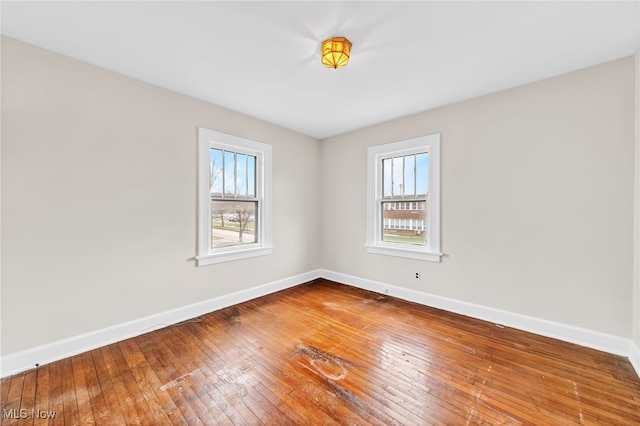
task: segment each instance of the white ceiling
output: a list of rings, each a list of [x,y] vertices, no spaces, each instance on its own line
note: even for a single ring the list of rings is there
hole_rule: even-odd
[[[523,84],[634,54],[639,48],[640,2],[273,2],[1,2],[2,34],[60,53],[321,139],[384,121]],[[341,70],[328,69],[320,64],[320,42],[331,36],[345,36],[353,42],[351,62]]]

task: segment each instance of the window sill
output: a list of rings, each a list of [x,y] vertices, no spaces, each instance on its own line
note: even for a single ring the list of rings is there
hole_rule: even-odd
[[[407,248],[377,246],[371,245],[366,245],[367,252],[377,254],[400,257],[413,259],[434,262],[440,262],[443,255],[442,253],[433,252],[429,252],[422,250],[415,250]]]
[[[268,247],[262,247],[239,250],[231,250],[223,252],[213,253],[202,256],[196,256],[196,266],[203,266],[248,258],[272,254],[272,246]]]

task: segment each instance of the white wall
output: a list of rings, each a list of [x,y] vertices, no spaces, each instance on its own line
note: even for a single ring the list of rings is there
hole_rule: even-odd
[[[631,339],[632,333],[632,287],[634,146],[634,57],[630,57],[491,95],[399,119],[323,141],[321,171],[324,188],[322,218],[323,231],[322,264],[324,268],[393,285]],[[365,251],[366,185],[366,147],[438,132],[442,134],[442,240],[445,256],[440,264],[370,254]],[[422,281],[414,281],[414,271],[422,272]]]
[[[2,38],[2,354],[8,354],[165,311],[306,272],[318,268],[318,161],[320,145],[317,140],[47,51],[7,38]],[[195,268],[193,258],[196,248],[196,155],[198,126],[273,144],[273,255],[241,261]]]

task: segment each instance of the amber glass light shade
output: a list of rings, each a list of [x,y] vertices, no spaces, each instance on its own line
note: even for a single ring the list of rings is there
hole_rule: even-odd
[[[333,37],[322,42],[322,51],[321,62],[327,67],[336,69],[345,66],[349,60],[352,43],[344,37]]]

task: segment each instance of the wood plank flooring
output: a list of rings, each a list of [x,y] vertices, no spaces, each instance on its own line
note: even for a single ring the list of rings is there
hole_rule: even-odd
[[[327,281],[316,281],[215,312],[188,321],[40,367],[0,381],[2,425],[216,425],[368,425],[565,425],[570,424],[613,425],[640,425],[640,380],[627,359],[620,357]]]

